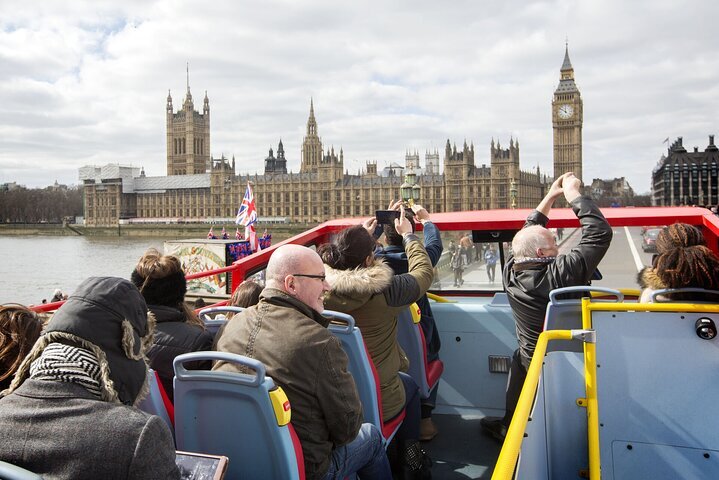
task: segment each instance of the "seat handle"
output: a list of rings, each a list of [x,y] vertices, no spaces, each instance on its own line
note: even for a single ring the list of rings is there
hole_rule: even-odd
[[[591,296],[591,292],[600,292],[616,296],[616,302],[623,302],[624,298],[624,295],[621,291],[604,287],[596,287],[587,285],[585,286],[578,286],[564,287],[552,290],[549,295],[550,303],[553,305],[581,304],[581,299],[558,299],[557,296],[570,293],[585,293],[589,296]]]
[[[209,307],[201,310],[198,315],[203,322],[209,321],[214,319],[206,318],[209,314],[222,313],[228,312],[237,313],[244,311],[244,307],[230,306],[220,306],[218,307]]]
[[[332,330],[338,330],[340,329],[346,333],[350,333],[354,330],[355,326],[355,322],[354,318],[350,315],[340,312],[329,310],[324,310],[322,313],[323,316],[329,317],[331,321],[335,323],[330,325]]]
[[[236,354],[226,352],[206,351],[199,351],[178,355],[173,361],[174,372],[177,379],[188,379],[217,380],[226,379],[231,377],[233,381],[238,381],[241,383],[252,386],[257,386],[261,384],[265,381],[266,369],[263,363],[258,360]],[[189,362],[206,361],[204,360],[217,361],[223,361],[247,367],[255,371],[255,375],[251,375],[219,371],[197,370],[189,370],[185,368],[184,363]]]
[[[679,293],[697,293],[701,294],[714,296],[719,300],[719,291],[699,288],[677,288],[675,289],[669,288],[667,289],[662,289],[654,291],[651,296],[651,299],[653,302],[660,303],[677,302],[677,300],[665,299],[661,299],[657,297],[663,295]],[[686,300],[682,300],[682,302],[688,302],[693,300],[687,298]]]

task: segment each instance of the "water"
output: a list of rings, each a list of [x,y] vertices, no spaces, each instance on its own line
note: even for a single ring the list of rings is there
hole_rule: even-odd
[[[167,238],[80,237],[4,236],[0,236],[0,303],[40,304],[43,299],[50,300],[55,289],[59,288],[65,293],[70,293],[86,278],[92,276],[116,276],[128,279],[138,260],[148,248],[154,247],[161,251]]]

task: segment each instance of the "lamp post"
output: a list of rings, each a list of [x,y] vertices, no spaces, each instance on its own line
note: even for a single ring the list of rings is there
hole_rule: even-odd
[[[410,207],[420,198],[421,188],[417,183],[416,174],[414,172],[405,174],[405,179],[404,183],[400,186],[400,194],[403,201],[408,203]]]
[[[510,190],[511,208],[516,210],[517,206],[517,198],[518,192],[517,185],[514,179],[512,178],[510,182]]]

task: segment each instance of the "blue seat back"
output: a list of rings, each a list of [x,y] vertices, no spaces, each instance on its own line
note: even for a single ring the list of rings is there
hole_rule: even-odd
[[[624,297],[620,291],[601,287],[581,286],[558,288],[551,291],[545,317],[544,330],[563,330],[582,329],[581,304],[581,298],[561,299],[561,295],[572,294],[590,297],[590,292],[601,292],[617,297],[612,301],[622,302]],[[582,342],[569,340],[550,341],[547,348],[547,352],[560,351],[583,352],[583,346]]]
[[[271,403],[269,392],[276,388],[273,380],[265,375],[265,367],[260,361],[225,352],[194,352],[177,356],[174,361],[175,416],[177,449],[226,456],[230,459],[227,478],[273,478],[294,479],[299,478],[299,467],[288,425],[279,426]],[[225,361],[254,370],[251,374],[186,369],[183,364],[199,360]]]
[[[577,399],[585,397],[583,342],[567,340],[549,342],[530,424],[526,430],[527,436],[523,443],[518,478],[578,478],[579,472],[588,468],[587,431],[586,409],[577,405]],[[616,290],[598,287],[580,286],[556,289],[551,292],[545,319],[544,330],[582,329],[581,298],[560,299],[561,295],[572,294],[588,297],[591,292],[602,292],[614,297],[613,301],[623,301],[623,294]]]
[[[715,399],[719,398],[719,338],[707,340],[698,337],[694,324],[701,318],[708,318],[719,326],[719,314],[691,312],[596,312],[592,313],[592,325],[596,332],[597,384],[600,432],[601,471],[603,479],[636,478],[669,479],[719,479],[719,434],[717,430]]]
[[[372,366],[361,334],[352,316],[339,312],[324,310],[323,315],[332,319],[328,328],[332,334],[340,340],[349,360],[348,368],[355,381],[363,408],[364,422],[375,424],[381,433],[383,428],[378,401],[378,390]]]
[[[431,387],[427,382],[426,363],[426,357],[423,342],[423,338],[419,333],[420,326],[414,323],[410,309],[406,308],[401,311],[398,317],[398,321],[397,340],[409,360],[410,364],[408,373],[419,387],[421,398],[428,398]]]
[[[6,462],[0,460],[0,479],[7,480],[41,480],[44,478],[39,475],[22,468]]]
[[[209,307],[200,311],[198,314],[208,332],[215,336],[222,326],[226,324],[228,320],[228,314],[235,314],[243,311],[245,308],[232,306],[222,306],[218,307]]]
[[[135,406],[141,410],[150,414],[159,416],[168,426],[174,437],[174,426],[167,411],[160,389],[161,388],[158,380],[157,373],[152,369],[148,369],[148,379],[149,391],[147,396]]]

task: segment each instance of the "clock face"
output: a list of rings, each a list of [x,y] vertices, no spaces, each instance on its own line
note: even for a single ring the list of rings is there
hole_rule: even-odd
[[[566,104],[559,106],[558,114],[561,119],[567,119],[572,117],[574,112],[572,105]]]

